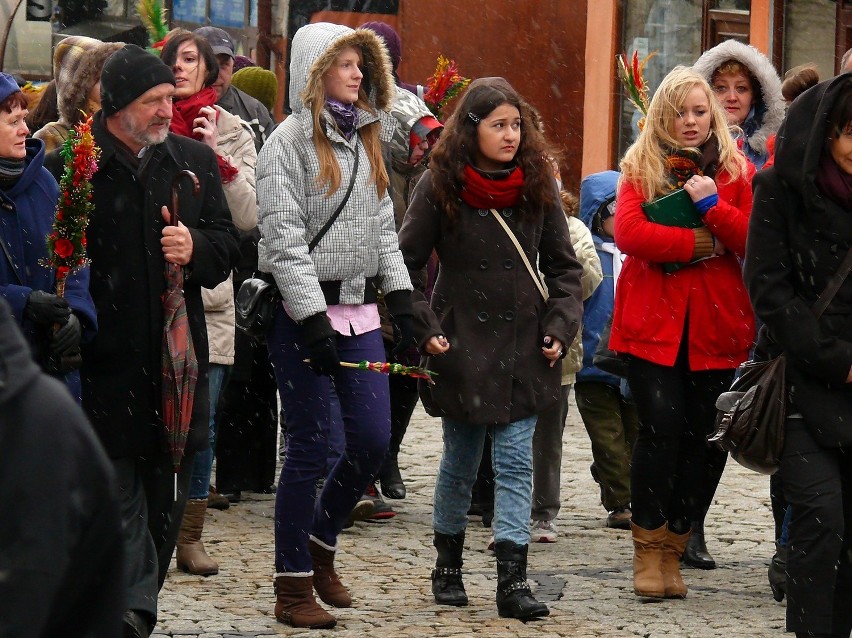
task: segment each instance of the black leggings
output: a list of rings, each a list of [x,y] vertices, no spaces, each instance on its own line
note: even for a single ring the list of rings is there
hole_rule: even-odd
[[[633,356],[629,359],[628,382],[635,401],[640,422],[638,436],[633,449],[631,473],[632,517],[635,524],[645,529],[657,529],[667,521],[674,533],[686,533],[692,520],[703,520],[724,469],[726,454],[710,447],[706,440],[714,425],[716,400],[721,393],[728,390],[736,370],[689,371],[687,341],[684,337],[674,366],[663,366]]]

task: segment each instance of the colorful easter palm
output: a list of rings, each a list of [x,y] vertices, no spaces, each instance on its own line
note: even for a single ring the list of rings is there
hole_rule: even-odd
[[[652,52],[640,62],[638,56],[638,51],[634,50],[630,58],[625,52],[616,56],[619,76],[625,89],[626,96],[634,106],[643,116],[638,123],[639,129],[643,129],[649,105],[649,93],[647,83],[644,78],[643,73],[646,64],[657,52]]]
[[[467,87],[471,80],[460,75],[455,61],[439,55],[436,68],[431,78],[428,80],[426,90],[423,97],[424,101],[437,119],[442,122],[446,119],[444,110],[447,104]]]

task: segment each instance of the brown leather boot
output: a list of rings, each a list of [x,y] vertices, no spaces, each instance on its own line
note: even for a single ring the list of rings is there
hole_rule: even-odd
[[[663,544],[662,569],[666,598],[686,598],[688,589],[682,578],[680,570],[680,560],[692,531],[688,531],[680,536],[667,529],[665,540]]]
[[[350,594],[340,581],[334,569],[335,550],[329,547],[311,535],[309,542],[309,549],[313,562],[314,573],[313,578],[313,586],[322,601],[336,608],[346,608],[351,607],[352,601]]]
[[[310,573],[294,573],[292,574],[276,574],[274,582],[274,588],[276,596],[274,615],[279,622],[298,628],[320,629],[331,628],[336,625],[336,619],[324,610],[317,602],[313,594],[312,578]]]
[[[176,559],[177,567],[183,571],[196,575],[208,576],[217,574],[219,570],[218,564],[206,554],[201,538],[203,530],[204,519],[208,503],[206,499],[188,499],[178,537]]]
[[[663,544],[665,540],[667,531],[667,523],[654,530],[647,530],[638,526],[631,522],[631,526],[634,548],[633,566],[634,576],[634,593],[639,597],[664,598],[666,593],[662,570]]]

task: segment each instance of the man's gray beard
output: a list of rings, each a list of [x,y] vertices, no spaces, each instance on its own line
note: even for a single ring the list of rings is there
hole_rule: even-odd
[[[145,133],[141,133],[136,141],[145,146],[154,146],[157,144],[161,144],[166,141],[169,131],[168,126],[161,134]]]
[[[122,129],[128,133],[137,143],[144,147],[160,144],[164,142],[169,132],[168,126],[159,134],[148,133],[146,128],[141,128],[136,120],[126,111],[122,110],[120,113],[120,122]]]

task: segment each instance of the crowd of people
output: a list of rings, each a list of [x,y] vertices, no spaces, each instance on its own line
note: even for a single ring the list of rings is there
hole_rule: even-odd
[[[358,519],[388,520],[395,512],[385,500],[407,497],[398,455],[416,403],[441,420],[443,448],[434,491],[432,594],[437,605],[467,606],[463,574],[466,527],[478,506],[493,534],[498,615],[528,621],[550,614],[526,581],[530,542],[557,542],[562,439],[572,387],[589,438],[605,526],[632,530],[634,592],[640,598],[681,599],[689,594],[680,564],[713,570],[704,527],[727,457],[706,442],[716,419],[716,398],[730,387],[741,362],[786,354],[791,398],[782,463],[770,486],[776,545],[767,576],[775,599],[787,598],[787,630],[799,636],[849,637],[852,627],[852,465],[849,461],[852,285],[845,284],[819,319],[810,310],[852,252],[852,77],[846,72],[821,82],[814,66],[796,67],[782,79],[763,53],[731,39],[704,52],[691,67],[672,68],[654,92],[639,134],[614,170],[586,176],[577,195],[563,189],[559,158],[536,109],[503,77],[477,78],[441,123],[398,73],[403,44],[391,26],[373,21],[355,29],[325,22],[302,26],[291,40],[287,118],[274,122],[275,76],[239,54],[232,36],[217,27],[172,31],[159,52],[76,35],[55,47],[54,79],[35,105],[8,74],[0,74],[0,436],[4,450],[32,450],[35,438],[56,440],[35,452],[51,470],[29,486],[35,517],[64,531],[58,540],[68,548],[48,580],[35,580],[51,553],[45,544],[16,550],[23,518],[0,516],[0,573],[11,550],[18,556],[0,588],[0,636],[50,636],[67,621],[87,627],[79,635],[148,637],[157,623],[157,599],[176,549],[177,568],[206,577],[219,572],[202,539],[207,507],[228,508],[246,491],[275,492],[274,617],[292,627],[329,628],[354,600],[335,569],[340,533]],[[86,114],[93,114],[92,135],[101,152],[90,195],[96,212],[85,231],[89,265],[71,274],[60,290],[45,258],[66,159],[59,149]],[[166,290],[175,275],[183,298],[175,322],[183,326],[181,352],[197,375],[180,460],[164,445],[163,354]],[[281,295],[263,341],[235,329],[235,294],[255,274],[271,278]],[[687,228],[651,219],[656,200],[680,193],[699,222]],[[436,372],[436,382],[368,373],[345,364],[388,360]],[[86,592],[97,610],[84,618],[59,589]],[[44,510],[46,495],[73,500],[73,508]],[[3,473],[33,471],[30,465],[4,465]],[[57,596],[25,596],[28,585]],[[281,475],[275,476],[281,427]],[[23,419],[43,434],[23,431]]]

